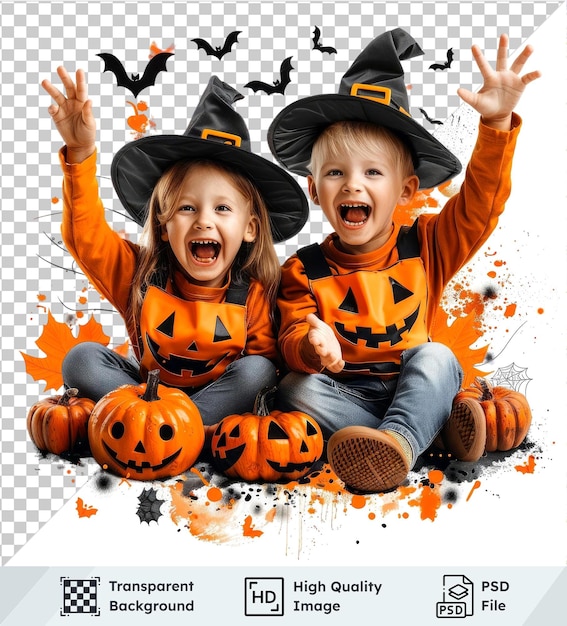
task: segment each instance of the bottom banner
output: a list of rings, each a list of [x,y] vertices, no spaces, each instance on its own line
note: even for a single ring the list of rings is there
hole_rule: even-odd
[[[564,598],[567,591],[567,572],[563,567],[505,568],[376,567],[217,567],[164,568],[116,567],[83,568],[5,567],[0,570],[0,624],[7,626],[30,624],[53,625],[162,624],[166,623],[187,624],[213,620],[215,624],[325,625],[344,624],[349,620],[363,618],[365,624],[405,624],[414,620],[422,626],[432,624],[541,625],[552,626],[564,624]]]

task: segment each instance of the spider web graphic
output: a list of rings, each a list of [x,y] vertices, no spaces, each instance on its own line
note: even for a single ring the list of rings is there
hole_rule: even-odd
[[[525,394],[525,390],[528,384],[532,379],[527,374],[527,368],[523,368],[513,362],[509,365],[498,369],[491,378],[492,383],[496,386],[502,386]]]

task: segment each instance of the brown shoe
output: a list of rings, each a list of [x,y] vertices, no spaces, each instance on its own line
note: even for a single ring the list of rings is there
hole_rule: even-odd
[[[484,454],[486,443],[486,419],[483,409],[476,400],[466,398],[453,406],[450,416],[440,433],[446,450],[461,461],[475,462]]]
[[[336,474],[347,486],[363,492],[380,492],[390,490],[400,485],[405,479],[409,471],[409,461],[400,444],[390,434],[374,429],[361,426],[353,426],[343,428],[332,435],[327,444],[327,457],[332,469]]]

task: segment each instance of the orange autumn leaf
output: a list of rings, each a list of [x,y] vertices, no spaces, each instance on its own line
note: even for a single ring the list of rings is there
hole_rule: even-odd
[[[446,345],[452,350],[461,365],[464,374],[463,387],[468,387],[477,376],[485,377],[487,373],[479,370],[475,366],[483,361],[488,350],[488,346],[475,349],[470,347],[480,338],[482,334],[478,327],[476,314],[473,310],[465,316],[458,317],[449,325],[449,315],[439,306],[435,319],[431,336],[432,340]]]
[[[90,341],[108,345],[110,338],[103,332],[102,327],[92,316],[86,324],[79,326],[79,331],[76,338],[67,324],[55,320],[50,311],[48,311],[48,320],[40,337],[36,342],[37,347],[47,356],[43,357],[36,357],[21,352],[24,359],[27,373],[36,381],[42,380],[46,382],[45,392],[49,389],[58,390],[63,384],[61,369],[63,360],[70,349],[81,342]]]

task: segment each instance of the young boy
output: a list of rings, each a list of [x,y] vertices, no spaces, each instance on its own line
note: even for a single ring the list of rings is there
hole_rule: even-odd
[[[401,61],[423,53],[414,40],[401,28],[379,35],[358,57],[342,79],[338,94],[309,96],[285,108],[272,123],[268,135],[271,150],[281,164],[297,174],[306,175],[311,201],[320,206],[335,231],[323,242],[299,250],[283,266],[279,307],[281,312],[280,349],[291,372],[281,382],[278,399],[281,410],[301,410],[317,418],[327,439],[327,458],[338,477],[351,489],[368,492],[385,491],[401,485],[418,457],[441,432],[445,446],[460,460],[475,461],[483,454],[486,436],[485,417],[472,402],[452,407],[452,400],[462,384],[462,371],[453,353],[444,345],[428,341],[432,321],[444,288],[452,277],[480,248],[494,229],[511,190],[510,174],[512,158],[521,121],[514,109],[526,85],[539,76],[539,72],[518,75],[533,51],[527,46],[508,70],[507,66],[508,38],[500,36],[495,72],[475,45],[472,51],[485,83],[476,94],[459,88],[459,96],[480,114],[479,134],[460,192],[448,200],[440,214],[420,215],[410,228],[397,226],[393,218],[396,207],[410,204],[418,188],[432,188],[457,175],[461,164],[442,144],[410,117]]]

